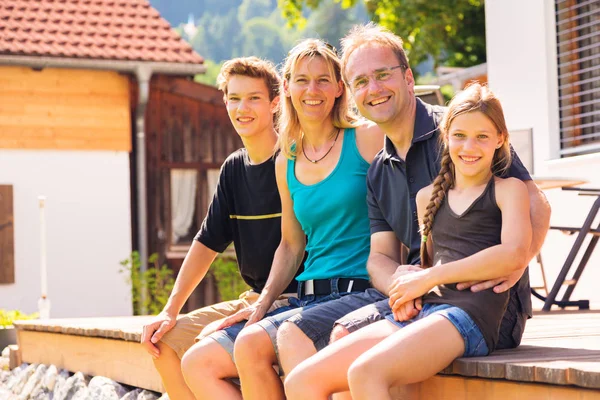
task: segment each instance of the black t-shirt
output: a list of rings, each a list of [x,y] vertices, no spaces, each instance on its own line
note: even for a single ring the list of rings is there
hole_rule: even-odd
[[[275,251],[280,243],[281,237],[281,203],[275,176],[275,156],[258,165],[251,165],[246,149],[240,149],[230,155],[222,166],[217,187],[206,217],[195,239],[216,252],[223,252],[233,241],[241,275],[245,282],[254,290],[260,292],[264,287],[270,271]],[[295,278],[284,293],[296,292],[297,284]]]

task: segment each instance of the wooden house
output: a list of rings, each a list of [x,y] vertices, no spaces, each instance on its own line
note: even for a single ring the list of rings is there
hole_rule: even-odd
[[[40,292],[41,237],[38,195],[46,196],[47,284],[52,317],[128,315],[132,312],[129,286],[120,270],[120,262],[136,248],[144,257],[155,252],[176,271],[194,234],[204,216],[216,172],[226,155],[242,145],[228,119],[221,94],[216,88],[194,83],[191,77],[204,71],[203,60],[145,0],[2,0],[0,4],[0,307],[35,312]],[[215,300],[215,290],[205,290],[206,299],[197,294],[193,299],[196,305]]]

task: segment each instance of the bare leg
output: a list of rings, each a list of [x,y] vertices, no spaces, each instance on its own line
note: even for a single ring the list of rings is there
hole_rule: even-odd
[[[350,334],[347,328],[341,325],[335,325],[330,336],[330,344]],[[342,392],[336,393],[332,395],[332,400],[353,400],[349,391]]]
[[[193,394],[186,384],[181,368],[181,361],[176,352],[167,345],[162,342],[158,342],[156,345],[160,351],[160,357],[153,359],[154,364],[161,377],[164,386],[170,398],[174,399],[189,400],[194,400],[195,398]]]
[[[230,355],[221,345],[211,338],[206,338],[193,346],[185,353],[181,363],[181,368],[187,384],[189,386],[197,400],[205,399],[210,400],[218,399],[221,400],[241,400],[242,396],[238,388],[226,380],[226,378],[237,377],[237,370]]]
[[[242,385],[242,393],[245,400],[261,399],[259,400],[284,399],[283,386],[281,380],[273,367],[277,362],[277,357],[270,337],[264,329],[258,325],[254,324],[242,330],[236,340],[234,350],[234,355],[239,373],[240,380]],[[224,399],[215,397],[214,399],[224,400]]]
[[[357,400],[368,399],[392,399],[389,393],[391,387],[397,385],[405,385],[423,381],[439,372],[464,353],[464,340],[458,331],[450,321],[441,315],[431,315],[407,326],[375,346],[357,358],[348,371],[348,379],[353,399]]]
[[[286,394],[290,400],[296,400],[305,399],[310,400],[327,399],[332,393],[347,391],[349,388],[347,378],[347,373],[350,366],[360,355],[398,330],[397,326],[386,320],[382,320],[361,329],[335,342],[300,364],[289,374],[285,382]]]
[[[287,374],[293,370],[298,364],[317,353],[317,351],[311,339],[305,335],[303,331],[294,324],[290,322],[284,322],[278,330],[277,338],[277,342],[279,353],[279,360],[285,374]]]

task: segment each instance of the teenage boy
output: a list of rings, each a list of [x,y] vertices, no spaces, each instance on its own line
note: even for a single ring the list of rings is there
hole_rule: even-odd
[[[222,167],[216,191],[206,217],[184,261],[173,290],[163,311],[150,323],[144,326],[141,342],[152,357],[170,398],[179,400],[194,399],[194,381],[205,372],[197,368],[194,346],[206,326],[251,305],[256,301],[268,278],[274,254],[281,240],[281,204],[275,177],[274,149],[278,138],[274,126],[274,117],[278,111],[280,78],[273,64],[255,57],[231,59],[224,64],[218,77],[219,89],[223,91],[229,117],[245,147],[229,155]],[[200,309],[178,318],[179,312],[193,290],[204,277],[217,254],[223,251],[234,242],[240,274],[251,289],[239,296],[239,300],[228,301]],[[296,293],[296,283],[294,279],[283,295],[269,310],[287,305],[286,297]]]
[[[322,337],[331,333],[332,341],[381,318],[378,311],[378,301],[387,304],[388,288],[396,277],[419,268],[420,237],[418,230],[415,197],[418,191],[432,182],[439,172],[439,125],[444,111],[443,107],[429,105],[416,98],[414,92],[414,79],[400,38],[385,29],[371,23],[367,25],[354,27],[342,41],[343,52],[342,65],[344,76],[360,113],[377,124],[386,133],[385,146],[371,164],[367,177],[369,215],[371,228],[371,248],[367,266],[374,289],[315,307],[291,318],[280,327],[277,338],[281,365],[287,374],[304,359],[320,350],[320,346],[310,340],[308,336],[315,337],[315,330],[319,330]],[[527,266],[520,264],[518,272],[504,278],[485,282],[468,282],[459,284],[463,289],[480,290],[492,288],[496,293],[511,289],[511,300],[501,328],[499,348],[516,347],[520,342],[526,319],[532,315],[528,272],[523,274]],[[514,159],[507,176],[517,177],[526,183],[530,198],[533,237],[529,259],[539,252],[549,225],[550,208],[543,194],[537,187],[515,153]],[[413,304],[412,309],[405,308],[407,318],[413,318],[418,312],[420,299]]]

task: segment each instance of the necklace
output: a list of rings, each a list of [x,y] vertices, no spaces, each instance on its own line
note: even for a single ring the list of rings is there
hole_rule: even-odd
[[[336,142],[338,137],[339,137],[340,129],[334,127],[334,130],[337,129],[337,133],[333,142],[331,146],[325,154],[320,158],[315,160],[311,159],[307,156],[305,151],[305,147],[303,143],[304,135],[302,137],[302,147],[303,153],[306,159],[310,162],[314,164],[315,164],[322,160],[330,153],[334,146]]]

